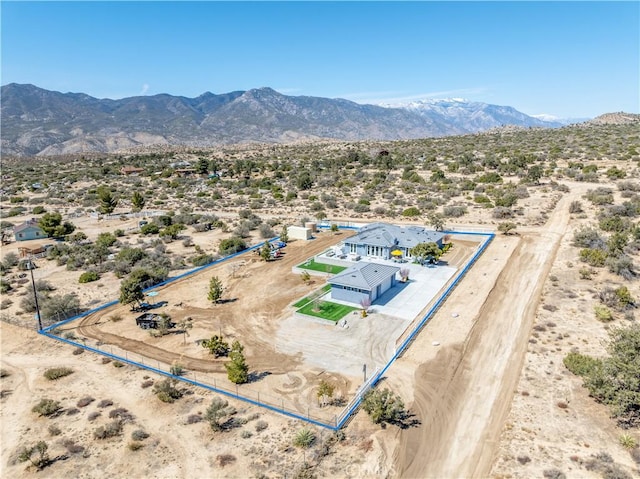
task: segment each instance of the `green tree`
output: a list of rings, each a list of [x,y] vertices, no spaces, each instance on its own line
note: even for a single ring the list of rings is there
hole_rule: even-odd
[[[193,321],[191,317],[187,317],[180,321],[177,326],[179,328],[183,335],[183,344],[186,344],[186,337],[189,336],[189,332],[187,332],[193,328]]]
[[[160,237],[167,238],[172,240],[176,240],[179,236],[180,232],[186,228],[184,224],[180,223],[176,223],[166,227],[159,232]]]
[[[271,258],[271,248],[268,242],[265,241],[263,245],[260,249],[260,257],[265,261],[269,261]]]
[[[217,358],[223,356],[227,356],[230,350],[229,345],[226,341],[224,341],[222,336],[214,335],[210,339],[202,341],[202,347],[208,349],[212,355]]]
[[[43,441],[39,441],[36,445],[30,448],[26,448],[21,451],[17,459],[21,462],[29,461],[36,469],[40,470],[49,465],[51,462],[48,452],[48,447],[47,443]]]
[[[236,339],[232,344],[229,354],[230,362],[225,365],[228,375],[228,379],[235,384],[243,384],[248,382],[248,372],[249,368],[246,362],[244,354],[243,355],[244,347]]]
[[[426,243],[421,243],[410,249],[410,254],[421,264],[428,262],[437,262],[442,254],[442,251],[435,242],[424,242]]]
[[[336,223],[332,223],[330,229],[331,232],[335,234],[336,233],[339,231],[339,228],[337,224]]]
[[[198,174],[200,174],[204,175],[208,174],[209,168],[209,162],[207,159],[203,158],[199,158],[195,166],[195,169]]]
[[[38,225],[48,236],[55,237],[62,237],[70,234],[75,230],[75,226],[68,221],[63,223],[61,214],[57,212],[53,213],[46,213],[39,219]]]
[[[287,225],[284,225],[281,231],[280,235],[279,240],[285,243],[289,242],[288,229]]]
[[[97,247],[103,247],[108,248],[112,246],[117,242],[117,239],[112,233],[106,232],[102,233],[100,233],[95,243]]]
[[[139,281],[135,278],[130,277],[122,281],[120,288],[120,293],[119,302],[123,304],[141,303],[144,297],[143,289]]]
[[[432,213],[428,215],[428,224],[432,226],[436,231],[442,231],[444,228],[444,217],[439,213]]]
[[[98,195],[100,211],[104,214],[111,214],[115,209],[117,205],[118,200],[107,187],[101,186],[97,190]]]
[[[511,222],[503,222],[498,226],[498,230],[503,233],[503,234],[508,235],[512,232],[511,231],[515,229],[517,225],[515,223]]]
[[[221,241],[219,247],[219,251],[220,255],[225,256],[230,255],[244,250],[248,247],[245,242],[242,238],[238,237],[231,237]]]
[[[398,396],[393,394],[390,390],[386,388],[382,390],[374,389],[370,389],[364,396],[362,404],[363,408],[369,415],[373,422],[377,424],[387,422],[392,423],[402,421],[406,415],[402,399]]]
[[[145,204],[145,199],[143,195],[139,192],[135,191],[132,196],[131,201],[133,207],[133,211],[141,211]]]
[[[621,427],[626,428],[640,426],[640,360],[640,324],[635,323],[628,327],[622,328],[614,328],[609,331],[610,340],[607,348],[608,356],[601,359],[592,359],[588,356],[571,353],[565,358],[565,365],[573,372],[583,377],[584,385],[589,391],[590,395],[598,401],[608,405],[612,413]]]
[[[322,407],[329,403],[329,402],[333,396],[335,389],[334,385],[322,379],[318,387],[317,396],[318,400],[321,406]]]
[[[213,302],[214,304],[220,301],[224,292],[224,288],[222,283],[220,279],[216,276],[211,278],[209,285],[208,300]]]
[[[230,415],[233,411],[233,409],[229,408],[228,401],[221,398],[215,397],[206,411],[205,418],[209,423],[212,430],[217,432],[223,430],[222,419]]]

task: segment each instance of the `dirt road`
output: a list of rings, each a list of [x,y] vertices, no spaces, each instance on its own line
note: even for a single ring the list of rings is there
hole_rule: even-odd
[[[399,377],[407,376],[409,370],[414,371],[414,400],[410,408],[422,422],[421,426],[401,431],[398,446],[394,454],[394,467],[401,477],[414,478],[449,478],[486,477],[490,469],[499,435],[510,407],[511,398],[519,377],[526,348],[543,284],[554,261],[556,249],[569,221],[568,207],[570,202],[578,197],[579,191],[574,191],[560,200],[545,226],[538,231],[522,231],[516,245],[494,283],[478,286],[491,289],[472,322],[470,332],[458,342],[443,343],[443,347],[431,360],[421,361],[415,352],[429,348],[430,335],[421,335],[412,348],[414,354],[401,359],[396,367]],[[472,300],[465,303],[463,292],[477,286],[468,278],[459,287],[450,301],[449,310],[457,305],[466,304],[467,313],[473,314]],[[503,239],[498,238],[475,267],[476,282],[483,267],[490,267],[491,257],[501,253],[500,248]],[[445,310],[439,312],[433,322],[444,321]],[[390,370],[389,376],[394,376],[394,370]]]

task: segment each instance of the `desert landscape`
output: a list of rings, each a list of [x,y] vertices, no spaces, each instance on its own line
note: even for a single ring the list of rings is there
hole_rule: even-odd
[[[594,122],[551,130],[506,128],[480,134],[433,139],[386,142],[302,142],[292,145],[250,145],[209,149],[169,148],[37,158],[3,158],[2,223],[8,243],[2,246],[1,357],[2,475],[11,477],[112,476],[145,477],[367,477],[624,478],[639,475],[638,391],[630,392],[625,410],[616,410],[588,390],[568,358],[606,358],[611,335],[620,329],[639,330],[634,306],[640,294],[637,278],[640,140],[638,115],[607,115]],[[280,235],[284,226],[320,223],[351,226],[380,221],[448,230],[497,234],[400,357],[385,372],[375,390],[390,390],[404,402],[404,419],[375,425],[363,407],[337,432],[186,383],[166,384],[164,376],[37,334],[30,272],[42,301],[44,327],[119,298],[122,284],[140,267],[158,283],[225,257],[227,240],[241,240],[246,247]],[[327,328],[354,336],[345,358],[371,357],[369,371],[389,360],[392,334],[403,334],[374,310],[367,318],[351,315],[349,330],[312,322],[301,331],[290,324],[295,302],[321,288],[326,278],[317,275],[304,282],[292,268],[353,234],[353,230],[325,228],[312,241],[290,241],[280,259],[265,262],[252,250],[155,289],[163,311],[178,323],[191,317],[193,328],[155,338],[135,325],[129,304],[117,304],[56,327],[55,335],[112,354],[142,357],[163,371],[179,364],[186,376],[234,387],[226,378],[223,358],[214,358],[197,341],[215,335],[242,342],[254,381],[240,387],[278,402],[287,397],[287,409],[304,413],[305,405],[314,404],[317,415],[336,416],[363,383],[358,371],[323,357],[310,340]],[[13,241],[12,227],[55,212],[74,226],[62,240]],[[453,247],[441,259],[459,271],[478,245],[452,234]],[[210,277],[218,276],[225,286],[224,301],[214,305],[206,296]],[[331,405],[320,407],[316,391],[322,382],[335,386]],[[21,247],[35,250],[35,270],[20,269]],[[42,442],[46,444],[47,463],[34,464],[39,450],[24,453]],[[159,400],[159,391],[170,386],[177,391],[171,403]],[[214,422],[208,412],[214,401],[226,400]],[[54,380],[44,374],[55,368],[68,370]],[[141,170],[130,176],[121,171],[130,166]]]

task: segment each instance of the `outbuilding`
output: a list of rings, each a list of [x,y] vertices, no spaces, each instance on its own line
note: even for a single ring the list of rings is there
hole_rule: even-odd
[[[349,268],[329,279],[328,282],[331,286],[331,298],[357,304],[360,304],[362,300],[367,300],[372,303],[386,292],[397,284],[396,274],[400,269],[399,267],[388,265],[362,261]]]
[[[34,219],[30,219],[20,225],[15,226],[13,230],[16,241],[24,241],[36,239],[41,239],[46,238],[49,236],[40,228],[38,220]]]
[[[287,231],[289,239],[297,239],[308,240],[312,239],[312,232],[311,228],[306,227],[294,226],[288,226]]]

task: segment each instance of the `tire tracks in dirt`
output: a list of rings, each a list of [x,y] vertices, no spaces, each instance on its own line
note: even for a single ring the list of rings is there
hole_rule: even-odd
[[[568,194],[559,201],[547,223],[541,230],[524,233],[482,305],[477,316],[464,341],[441,349],[433,360],[419,364],[414,375],[414,400],[410,408],[422,422],[421,426],[404,430],[399,433],[399,442],[394,454],[394,469],[404,478],[486,477],[490,470],[500,433],[509,411],[513,392],[519,378],[542,287],[554,260],[558,244],[568,225],[568,204],[576,196]]]

